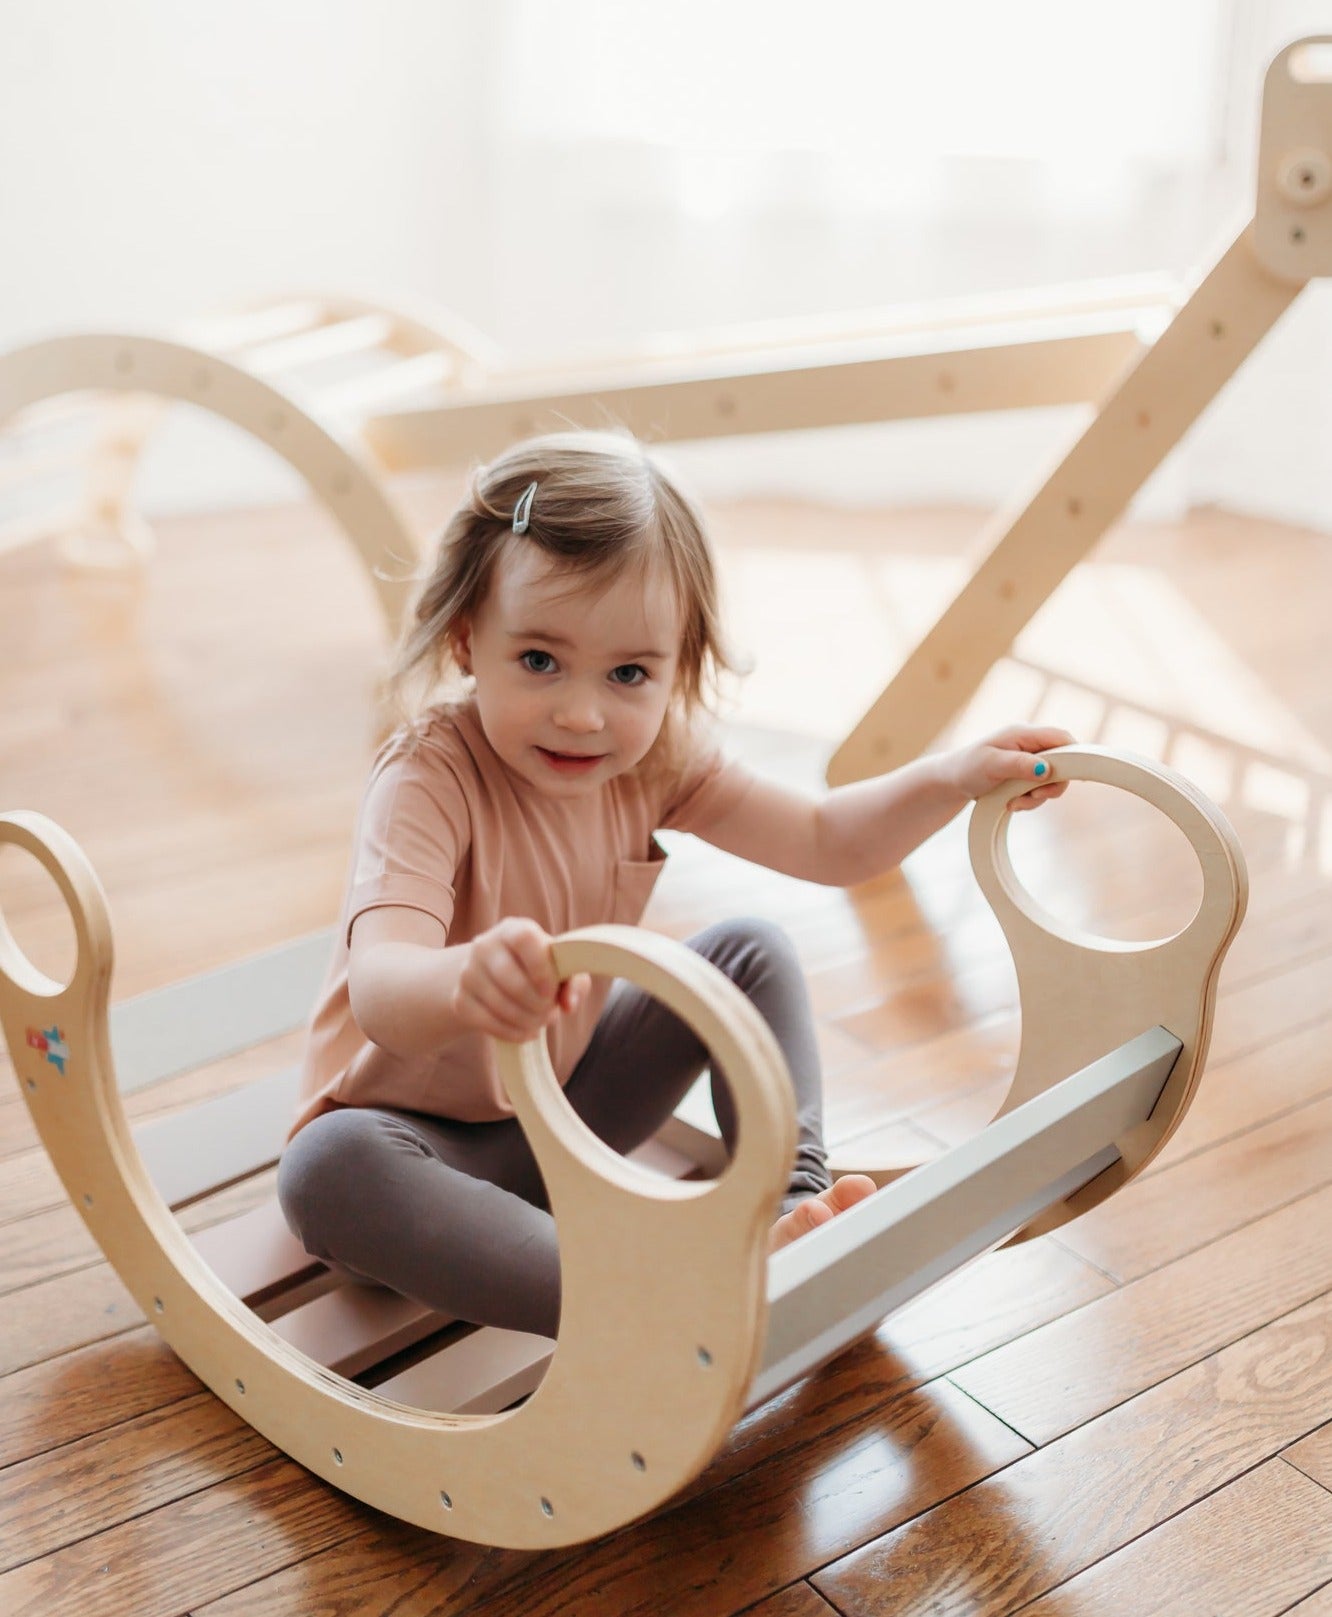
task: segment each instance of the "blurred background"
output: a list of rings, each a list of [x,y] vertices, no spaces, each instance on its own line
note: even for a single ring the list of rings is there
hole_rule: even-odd
[[[521,362],[586,356],[651,335],[834,314],[1131,275],[1192,280],[1226,244],[1251,209],[1262,71],[1276,50],[1299,34],[1332,30],[1332,5],[1296,0],[1136,0],[1071,6],[1058,0],[939,0],[927,7],[840,0],[664,0],[647,7],[588,0],[298,0],[181,6],[166,0],[0,0],[6,91],[0,99],[0,345],[74,328],[168,330],[197,315],[290,291],[331,290],[451,308]],[[1046,410],[705,444],[673,452],[704,496],[783,494],[848,505],[1008,501],[1018,467],[1042,468],[1078,412]],[[1332,302],[1314,285],[1139,498],[1135,513],[1165,520],[1208,503],[1323,529],[1332,526],[1325,381],[1332,352]],[[281,462],[225,429],[176,414],[149,452],[139,492],[147,515],[298,499],[301,489]]]

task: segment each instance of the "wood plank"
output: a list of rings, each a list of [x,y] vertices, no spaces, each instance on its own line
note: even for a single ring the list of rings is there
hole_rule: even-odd
[[[834,1611],[808,1583],[802,1582],[793,1585],[748,1609],[748,1617],[836,1617]]]
[[[1290,1608],[1287,1617],[1332,1617],[1332,1582],[1322,1589],[1297,1605]]]
[[[103,1262],[9,1294],[4,1301],[5,1330],[0,1335],[0,1377],[15,1371],[79,1347],[105,1340],[144,1323],[144,1315],[108,1264]]]
[[[493,1551],[471,1567],[461,1587],[458,1566],[451,1562],[422,1580],[419,1553],[398,1550],[382,1559],[372,1587],[381,1610],[410,1597],[418,1609],[485,1613],[487,1617],[619,1617],[660,1612],[668,1590],[671,1617],[719,1617],[777,1593],[837,1552],[837,1545],[863,1541],[889,1522],[902,1521],[939,1497],[1027,1452],[1018,1438],[942,1382],[887,1405],[863,1404],[859,1417],[838,1427],[834,1438],[803,1424],[799,1435],[719,1487],[708,1485],[710,1472],[686,1502],[617,1534],[571,1550],[535,1555]],[[296,1614],[307,1595],[292,1578],[251,1590],[209,1617],[235,1617],[242,1611]]]
[[[78,1213],[69,1204],[0,1227],[0,1295],[38,1284],[74,1270],[89,1267],[98,1260],[100,1250]],[[178,1217],[182,1228],[194,1233],[246,1212],[272,1198],[275,1173],[270,1169],[181,1210]]]
[[[1273,1039],[1245,1055],[1221,1064],[1209,1061],[1193,1103],[1175,1135],[1143,1174],[1144,1178],[1332,1092],[1332,1076],[1325,1057],[1332,1038],[1332,1021],[1325,1019]],[[949,1145],[968,1137],[990,1120],[1007,1090],[1007,1078],[989,1079],[982,1086],[911,1113],[911,1125]]]
[[[1291,1445],[1324,1418],[1332,1393],[1332,1300],[1323,1297],[1089,1423],[820,1572],[810,1580],[847,1617],[926,1609],[935,1617],[996,1617],[1042,1595]]]
[[[1327,1187],[1155,1271],[952,1372],[952,1381],[1037,1446],[1049,1442],[1151,1386],[1332,1289],[1332,1248],[1309,1233],[1332,1228],[1332,1187]]]
[[[1172,1617],[1279,1617],[1292,1603],[1332,1578],[1332,1495],[1308,1483],[1281,1460],[1267,1462],[1024,1608],[1024,1617],[1101,1617],[1114,1612],[1170,1612]]]
[[[0,1379],[0,1468],[154,1410],[164,1408],[203,1390],[201,1384],[152,1329],[142,1328],[104,1342],[44,1360]]]
[[[1332,1182],[1332,1099],[1323,1099],[1284,1113],[1276,1119],[1161,1172],[1132,1182],[1110,1200],[1059,1231],[1061,1242],[1120,1281],[1128,1281]]]
[[[1312,1479],[1332,1491],[1332,1422],[1330,1422],[1285,1452],[1285,1458]]]
[[[78,1612],[84,1617],[175,1617],[254,1579],[321,1550],[365,1524],[366,1511],[341,1494],[316,1483],[288,1460],[265,1463],[226,1481],[139,1516],[0,1575],[0,1607],[11,1617],[49,1617],[52,1612]]]
[[[305,1561],[252,1582],[219,1599],[196,1602],[191,1617],[314,1617],[367,1617],[375,1611],[402,1617],[427,1617],[427,1613],[461,1617],[476,1609],[468,1597],[472,1577],[498,1552],[429,1534],[390,1518],[378,1518],[372,1530],[358,1532]]]
[[[10,1466],[4,1473],[5,1487],[0,1496],[0,1572],[52,1553],[61,1548],[261,1464],[274,1455],[273,1446],[210,1394],[204,1393]]]

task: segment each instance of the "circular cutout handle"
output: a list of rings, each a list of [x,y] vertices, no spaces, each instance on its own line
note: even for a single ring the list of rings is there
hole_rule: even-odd
[[[567,933],[553,941],[553,955],[561,982],[579,973],[625,978],[664,1003],[689,1026],[724,1072],[737,1117],[737,1141],[730,1163],[716,1181],[683,1186],[652,1175],[626,1161],[587,1127],[568,1104],[551,1067],[544,1034],[520,1046],[496,1041],[498,1067],[504,1086],[546,1174],[552,1169],[551,1154],[617,1188],[664,1199],[713,1194],[729,1184],[753,1188],[773,1183],[779,1195],[789,1174],[795,1142],[794,1095],[784,1059],[771,1029],[749,998],[716,967],[679,941],[635,927],[607,924]]]
[[[1193,918],[1172,937],[1140,943],[1103,938],[1061,922],[1033,898],[1013,869],[1007,842],[1011,802],[1032,787],[1029,781],[1008,781],[976,802],[969,832],[970,855],[978,883],[1010,938],[1021,932],[1050,934],[1072,948],[1108,954],[1131,954],[1170,948],[1214,950],[1223,944],[1239,924],[1247,896],[1246,866],[1237,836],[1222,812],[1182,775],[1154,761],[1092,745],[1071,745],[1046,752],[1055,781],[1091,781],[1123,789],[1160,810],[1179,828],[1193,849],[1203,872],[1203,894]]]
[[[76,841],[55,822],[34,811],[14,811],[0,815],[0,846],[8,844],[22,848],[38,861],[52,878],[68,907],[76,941],[76,960],[68,982],[60,984],[36,969],[15,939],[0,909],[0,1012],[13,997],[45,1002],[48,1012],[72,997],[100,985],[104,992],[109,985],[113,959],[112,936],[106,897],[93,869]]]

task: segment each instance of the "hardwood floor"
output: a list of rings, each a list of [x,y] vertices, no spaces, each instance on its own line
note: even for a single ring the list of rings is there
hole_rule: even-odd
[[[1222,976],[1211,1064],[1186,1124],[1141,1180],[1058,1235],[988,1256],[886,1322],[873,1338],[747,1417],[673,1508],[599,1543],[539,1556],[481,1549],[402,1526],[327,1488],[270,1447],[200,1386],[151,1331],[67,1204],[4,1065],[0,1080],[0,1611],[97,1617],[486,1613],[486,1617],[695,1617],[977,1613],[1321,1617],[1332,1608],[1332,714],[1325,669],[1332,538],[1209,511],[1177,524],[1121,527],[1055,597],[978,695],[960,730],[1031,716],[1177,763],[1224,804],[1252,867],[1251,909]],[[355,805],[374,730],[374,675],[384,648],[373,598],[349,551],[316,511],[297,509],[175,519],[143,576],[74,575],[46,548],[0,556],[0,806],[39,808],[72,831],[100,870],[118,930],[117,999],[327,924],[337,905]],[[1020,1036],[1012,971],[1001,935],[970,879],[961,820],[892,873],[849,893],[801,885],[677,837],[648,923],[680,936],[725,913],[764,913],[790,929],[807,969],[826,1063],[830,1135],[884,1153],[965,1139],[1001,1098]],[[956,510],[878,513],[752,501],[715,513],[735,638],[759,664],[730,713],[735,746],[771,773],[815,785],[830,744],[854,720],[948,589],[981,514]],[[1119,937],[1157,937],[1188,919],[1198,880],[1178,834],[1120,795],[1087,786],[1014,828],[1014,862],[1036,896],[1061,915]],[[72,945],[47,879],[17,855],[0,861],[0,906],[34,963],[57,974]],[[130,1097],[131,1115],[159,1113],[241,1084],[295,1049],[291,1039]],[[425,531],[450,508],[452,485],[425,478],[402,491]],[[186,1210],[192,1228],[251,1204],[269,1179]]]

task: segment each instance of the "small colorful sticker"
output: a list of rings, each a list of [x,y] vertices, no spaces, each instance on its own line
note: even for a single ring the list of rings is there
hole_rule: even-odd
[[[29,1047],[45,1053],[47,1061],[54,1066],[63,1075],[65,1071],[65,1064],[69,1057],[69,1049],[58,1026],[53,1026],[49,1029],[40,1031],[29,1026],[26,1030],[26,1042]]]

